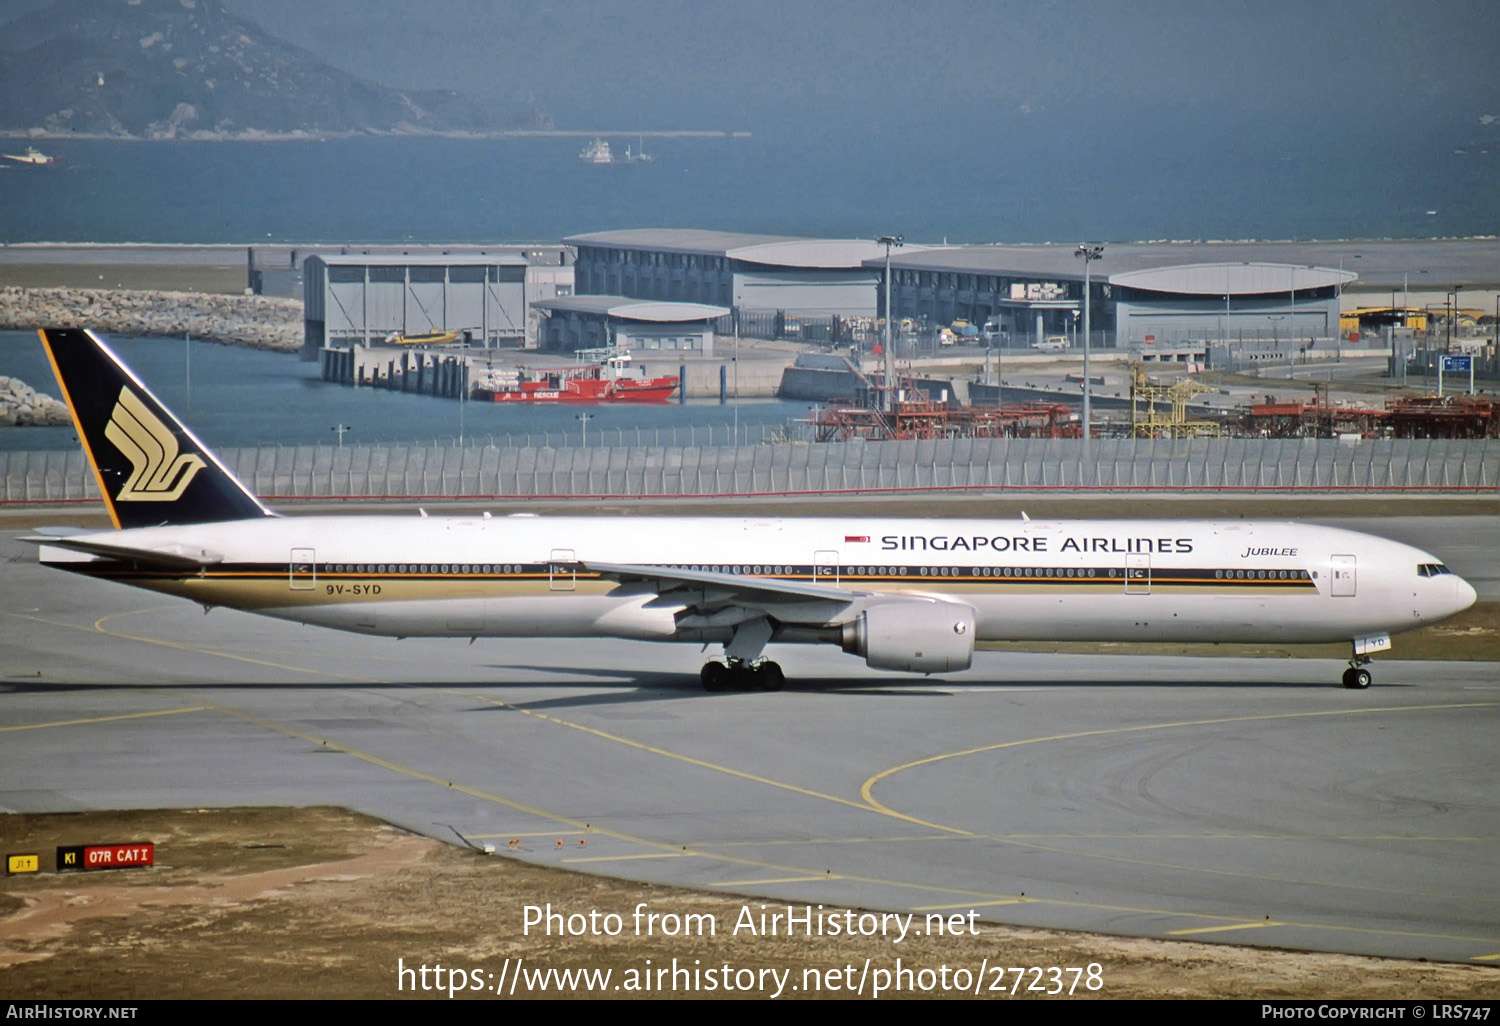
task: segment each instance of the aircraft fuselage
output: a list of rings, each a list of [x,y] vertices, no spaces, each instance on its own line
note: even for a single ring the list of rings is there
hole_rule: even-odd
[[[1022,521],[837,518],[401,517],[286,517],[104,532],[100,540],[137,549],[200,555],[199,569],[168,570],[43,546],[43,563],[220,606],[356,632],[402,636],[605,636],[698,642],[726,640],[736,624],[712,622],[665,589],[611,579],[587,569],[594,560],[716,575],[740,581],[801,582],[879,596],[931,597],[973,607],[975,640],[1224,641],[1329,642],[1408,630],[1453,614],[1474,602],[1474,590],[1454,574],[1422,569],[1442,566],[1436,557],[1401,543],[1337,528],[1288,522],[1210,521]],[[821,640],[849,617],[848,605],[810,597],[787,596],[765,603],[771,620],[785,624],[775,640]]]

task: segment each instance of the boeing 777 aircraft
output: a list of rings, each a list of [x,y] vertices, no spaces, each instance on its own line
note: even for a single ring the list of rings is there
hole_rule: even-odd
[[[1475,590],[1427,552],[1371,535],[1291,522],[1140,520],[1089,521],[886,519],[857,514],[818,519],[641,517],[337,516],[281,517],[266,507],[167,409],[97,336],[81,329],[40,332],[116,530],[52,529],[33,537],[45,565],[248,612],[360,633],[399,636],[610,638],[723,644],[724,658],[703,665],[705,688],[781,688],[783,671],[763,655],[769,643],[834,643],[880,670],[939,673],[969,668],[976,641],[1344,642],[1352,647],[1345,687],[1368,688],[1370,654],[1390,648],[1390,635],[1450,617],[1475,602]]]

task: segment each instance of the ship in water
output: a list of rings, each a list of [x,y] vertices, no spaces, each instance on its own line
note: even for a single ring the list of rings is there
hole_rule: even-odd
[[[643,136],[638,136],[638,142],[636,150],[633,154],[631,150],[627,144],[624,160],[627,163],[649,163],[654,162],[656,156],[645,153],[643,143]]]
[[[609,143],[602,139],[596,137],[588,142],[579,155],[579,159],[586,163],[598,165],[608,165],[616,162]]]
[[[655,155],[644,153],[643,136],[638,138],[638,145],[634,151],[627,145],[623,155],[616,155],[607,141],[597,137],[591,140],[579,154],[579,159],[586,163],[596,165],[644,164],[655,162]]]
[[[562,403],[665,402],[671,398],[681,384],[677,376],[650,377],[629,375],[629,354],[609,356],[598,363],[543,369],[488,370],[473,387],[473,397],[479,401],[542,403]]]
[[[53,166],[60,163],[60,158],[45,154],[33,147],[28,147],[24,154],[0,154],[0,158],[9,163],[37,167]]]

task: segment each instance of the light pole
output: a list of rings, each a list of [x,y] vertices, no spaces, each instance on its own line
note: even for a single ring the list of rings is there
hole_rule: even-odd
[[[890,412],[894,409],[895,393],[895,365],[892,345],[891,302],[892,285],[891,270],[891,249],[904,245],[904,235],[884,236],[877,239],[877,243],[885,247],[884,296],[884,344],[886,396],[885,411]]]
[[[1297,336],[1296,320],[1295,293],[1295,277],[1296,267],[1290,268],[1290,287],[1289,294],[1290,310],[1289,339],[1295,340]]]
[[[1084,336],[1083,403],[1083,451],[1086,458],[1089,454],[1091,434],[1091,382],[1090,378],[1091,324],[1091,288],[1090,267],[1092,262],[1101,258],[1105,247],[1101,244],[1080,244],[1075,251],[1075,255],[1084,259],[1085,265],[1083,329]]]
[[[1393,285],[1392,290],[1389,324],[1390,338],[1390,369],[1388,377],[1394,381],[1399,358],[1396,322],[1396,291]]]
[[[1342,336],[1342,326],[1341,322],[1342,306],[1342,298],[1344,283],[1343,275],[1344,263],[1344,256],[1341,255],[1339,262],[1339,280],[1336,286],[1336,294],[1338,302],[1338,308],[1336,312],[1336,320],[1338,321],[1337,334]],[[1351,260],[1357,260],[1362,258],[1362,254],[1353,254],[1349,256]]]
[[[459,446],[463,447],[465,428],[465,412],[468,390],[468,372],[469,364],[466,350],[459,360],[457,372],[459,380],[458,384],[460,392],[460,417],[458,441]]]
[[[737,315],[733,318],[734,334],[733,341],[734,347],[733,356],[734,378],[733,382],[734,396],[734,443],[737,447],[739,443],[738,422],[738,403],[739,399],[738,382],[738,350],[740,339],[739,319]],[[743,307],[743,295],[736,298],[739,306]]]
[[[1446,340],[1445,351],[1451,351],[1452,343],[1456,333],[1455,328],[1458,315],[1459,293],[1463,286],[1455,285],[1453,289],[1445,298],[1445,304],[1451,297],[1451,307],[1448,312],[1446,330]]]
[[[1225,295],[1224,314],[1221,337],[1223,346],[1227,354],[1229,344],[1228,335],[1229,326],[1231,321],[1231,311],[1230,302],[1232,285],[1230,278],[1230,270],[1226,264],[1225,271],[1225,284],[1226,288]]]

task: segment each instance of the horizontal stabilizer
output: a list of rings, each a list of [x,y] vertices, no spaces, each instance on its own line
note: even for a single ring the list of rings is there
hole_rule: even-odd
[[[185,546],[178,545],[165,549],[148,549],[114,544],[70,536],[25,536],[18,540],[35,544],[55,547],[108,559],[128,561],[165,570],[178,571],[203,569],[223,561],[222,554],[201,550],[190,550]]]

